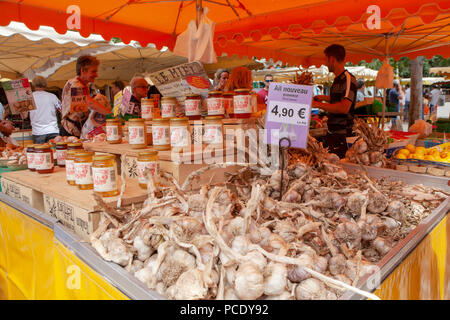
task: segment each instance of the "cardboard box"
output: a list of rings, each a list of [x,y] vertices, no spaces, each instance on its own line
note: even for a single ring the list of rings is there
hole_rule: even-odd
[[[25,186],[2,177],[1,179],[2,191],[5,194],[23,202],[40,211],[44,211],[44,201],[42,193]]]

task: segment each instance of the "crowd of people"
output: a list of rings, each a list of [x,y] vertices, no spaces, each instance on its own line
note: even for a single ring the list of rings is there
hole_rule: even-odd
[[[61,100],[54,94],[47,91],[47,82],[45,78],[38,76],[31,80],[34,88],[33,96],[37,109],[21,115],[23,119],[29,116],[31,124],[34,143],[44,143],[58,135],[65,136],[75,136],[84,139],[95,129],[105,124],[107,115],[112,114],[116,117],[119,113],[117,101],[124,93],[125,85],[122,81],[114,81],[110,87],[111,96],[108,98],[98,90],[94,88],[93,84],[98,75],[99,60],[93,56],[82,56],[77,59],[76,65],[75,76],[67,81],[62,91]],[[353,114],[356,108],[374,102],[374,96],[366,90],[364,80],[355,78],[345,67],[345,48],[336,44],[326,48],[324,52],[327,62],[328,69],[336,75],[333,83],[329,90],[330,95],[322,95],[323,87],[315,86],[314,98],[312,106],[327,112],[328,122],[328,133],[324,140],[324,144],[329,147],[331,151],[341,156],[346,152],[346,137],[351,135]],[[220,69],[215,73],[212,86],[215,91],[231,91],[242,88],[253,88],[252,72],[247,67],[237,67],[230,70]],[[160,94],[155,86],[150,86],[144,77],[137,75],[130,80],[131,98],[127,109],[121,112],[124,117],[139,117],[141,110],[141,98],[149,98],[153,94]],[[387,104],[397,112],[401,112],[403,120],[406,121],[410,104],[410,89],[408,84],[405,88],[395,79],[392,89],[387,92]],[[433,86],[431,92],[424,91],[424,112],[432,114],[439,102],[442,93],[437,86]],[[3,92],[0,104],[0,135],[7,136],[13,126],[7,119],[11,114],[3,107],[8,104]],[[258,105],[264,107],[267,103],[270,83],[275,81],[273,74],[265,74],[263,88],[256,92]],[[86,97],[87,108],[83,110],[71,110],[73,91],[90,92]]]

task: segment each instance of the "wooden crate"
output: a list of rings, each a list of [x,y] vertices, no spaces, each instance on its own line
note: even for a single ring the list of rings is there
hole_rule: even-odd
[[[18,199],[18,192],[7,185],[10,181],[32,191],[32,194],[40,194],[41,205],[37,206],[38,202],[30,203],[33,207],[58,219],[63,224],[78,235],[87,240],[90,234],[97,228],[100,217],[99,212],[99,208],[94,199],[94,194],[93,190],[81,190],[75,186],[69,185],[66,181],[65,169],[56,167],[54,173],[48,174],[40,174],[27,170],[3,173],[2,184],[14,198],[15,193]],[[136,179],[128,179],[124,194],[122,198],[122,208],[132,204],[141,205],[147,198],[147,193],[145,189],[140,188]],[[119,196],[102,198],[106,203],[116,206]],[[119,176],[118,181],[118,186],[121,187],[121,180]]]
[[[40,211],[44,211],[44,203],[43,196],[42,192],[37,191],[18,182],[11,180],[7,178],[7,174],[6,172],[2,174],[1,182],[2,188],[2,192],[7,195],[11,197],[21,201]],[[18,172],[24,172],[22,171],[15,171]]]

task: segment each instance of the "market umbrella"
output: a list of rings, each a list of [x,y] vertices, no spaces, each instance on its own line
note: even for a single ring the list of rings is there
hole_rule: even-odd
[[[198,5],[209,7],[208,17],[216,23],[215,30],[215,49],[219,56],[224,52],[231,54],[236,53],[241,56],[270,58],[287,62],[293,65],[320,65],[324,62],[322,53],[324,47],[333,42],[339,42],[347,48],[348,60],[354,62],[387,56],[397,59],[404,56],[414,58],[419,55],[430,57],[436,54],[448,55],[450,50],[449,39],[450,0],[432,0],[416,2],[408,0],[380,0],[375,3],[371,0],[350,1],[346,0],[301,0],[279,1],[241,0],[166,1],[162,0],[111,0],[107,2],[80,0],[76,2],[81,11],[80,32],[84,37],[94,33],[100,34],[107,40],[117,36],[127,43],[134,39],[144,46],[151,42],[158,48],[164,46],[173,47],[177,35],[185,30],[189,22],[197,17]],[[12,21],[21,21],[31,28],[36,28],[40,25],[51,25],[60,33],[67,31],[69,14],[62,14],[74,2],[70,0],[51,1],[37,0],[14,1],[0,1],[0,11],[9,13],[0,17],[0,25],[5,25]],[[371,29],[373,15],[367,8],[379,8],[380,25],[374,25],[375,29]]]

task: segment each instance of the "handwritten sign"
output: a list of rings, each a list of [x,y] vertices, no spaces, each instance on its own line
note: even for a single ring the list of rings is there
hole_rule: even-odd
[[[266,112],[266,128],[265,143],[270,144],[278,144],[280,139],[285,137],[290,139],[291,143],[291,147],[300,148],[306,148],[310,119],[312,98],[313,94],[313,86],[276,83],[271,83],[269,88],[267,109]]]
[[[71,87],[71,111],[72,113],[83,112],[87,112],[88,110],[88,105],[87,98],[89,94],[89,88],[87,87]]]
[[[133,113],[134,107],[134,103],[131,107],[130,105],[130,101],[132,96],[131,87],[128,86],[124,88],[120,106],[120,111],[122,115],[127,114],[125,113],[131,114]]]
[[[28,111],[36,109],[36,106],[34,101],[32,92],[30,84],[28,78],[18,80],[6,81],[2,83],[12,114],[17,114]]]
[[[204,69],[203,65],[199,62],[192,62],[165,69],[151,74],[148,76],[163,96],[172,97],[176,97],[179,103],[184,104],[185,96],[188,94],[199,94],[206,97],[211,86],[209,79]]]

